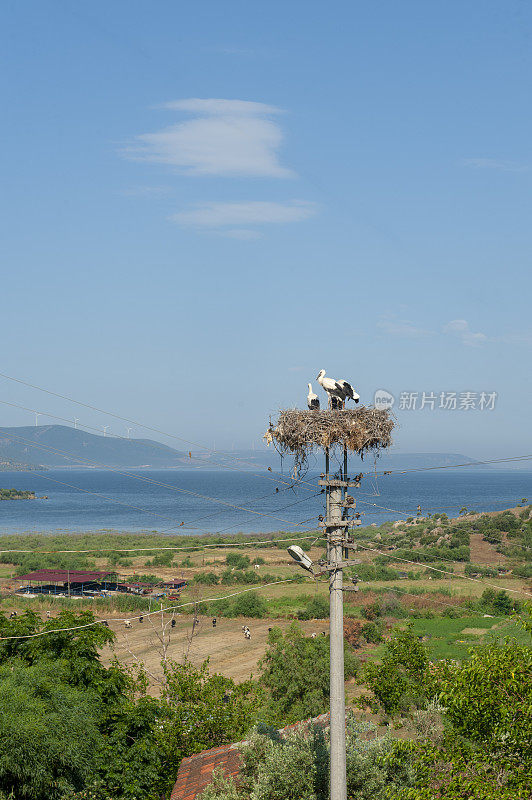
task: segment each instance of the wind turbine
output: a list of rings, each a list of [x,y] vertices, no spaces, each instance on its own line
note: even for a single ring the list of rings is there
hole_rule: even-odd
[[[38,417],[41,416],[41,412],[34,412],[35,414],[35,425],[37,428],[38,424]]]
[[[74,418],[74,428],[77,429],[77,423],[79,422],[79,418]]]
[[[106,426],[102,426],[103,430],[103,435],[105,438],[106,434],[107,429],[111,426],[107,425]]]
[[[130,439],[130,434],[132,430],[131,426],[126,428],[127,432],[127,438]]]

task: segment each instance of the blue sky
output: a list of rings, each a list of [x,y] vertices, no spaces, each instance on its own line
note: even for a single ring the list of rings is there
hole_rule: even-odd
[[[5,3],[2,10],[3,182],[2,371],[208,445],[247,447],[260,438],[270,414],[283,405],[305,404],[306,384],[324,367],[331,376],[350,378],[365,402],[379,389],[394,393],[400,426],[396,446],[403,451],[455,451],[474,456],[497,457],[531,452],[530,425],[522,423],[531,399],[531,113],[532,6],[522,1],[350,2],[206,2],[30,2]],[[400,410],[400,392],[498,392],[495,410]],[[7,381],[0,381],[1,398],[124,433],[124,426]],[[6,406],[0,415],[4,425],[27,424],[32,415]]]

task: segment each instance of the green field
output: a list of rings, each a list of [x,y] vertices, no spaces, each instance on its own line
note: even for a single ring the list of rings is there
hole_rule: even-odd
[[[516,622],[506,617],[498,617],[486,618],[481,615],[452,619],[445,618],[423,619],[416,619],[412,621],[413,630],[417,635],[429,637],[425,643],[431,659],[455,658],[461,660],[468,658],[470,649],[480,644],[495,635],[499,639],[503,639],[508,636],[514,637],[523,643],[530,642],[530,635]],[[475,628],[479,633],[474,633]]]

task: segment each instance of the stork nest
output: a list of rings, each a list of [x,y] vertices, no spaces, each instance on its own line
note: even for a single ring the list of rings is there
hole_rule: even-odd
[[[278,451],[283,455],[290,453],[294,455],[296,464],[302,466],[314,448],[319,447],[332,449],[336,446],[341,446],[362,457],[369,452],[378,453],[392,444],[392,431],[395,424],[391,411],[365,406],[360,406],[353,409],[308,411],[296,409],[281,410],[276,423],[270,422],[270,426],[264,437],[268,444],[273,443]]]

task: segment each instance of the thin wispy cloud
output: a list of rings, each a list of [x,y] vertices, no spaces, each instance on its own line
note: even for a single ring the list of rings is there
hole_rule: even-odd
[[[461,160],[463,165],[472,168],[482,170],[493,170],[509,172],[527,172],[530,168],[528,165],[510,161],[487,158],[469,158]]]
[[[397,319],[393,317],[383,317],[378,321],[377,326],[383,333],[396,337],[411,338],[419,338],[433,335],[433,332],[415,325],[412,321]]]
[[[470,327],[468,321],[461,319],[457,319],[449,322],[444,326],[443,331],[444,333],[458,337],[465,346],[477,347],[485,343],[488,339],[486,334],[479,332],[473,332]]]
[[[285,202],[257,201],[237,202],[206,202],[172,215],[170,219],[181,226],[206,229],[241,228],[248,226],[259,226],[273,224],[284,224],[302,221],[316,214],[316,204],[307,201],[293,200]]]
[[[274,118],[283,112],[276,107],[257,102],[214,98],[209,99],[191,98],[164,103],[162,109],[194,115],[192,119],[186,119],[156,132],[141,134],[123,151],[126,156],[133,159],[165,164],[181,173],[198,176],[220,176],[285,178],[292,177],[294,173],[279,162],[279,151],[283,138],[282,130]]]

